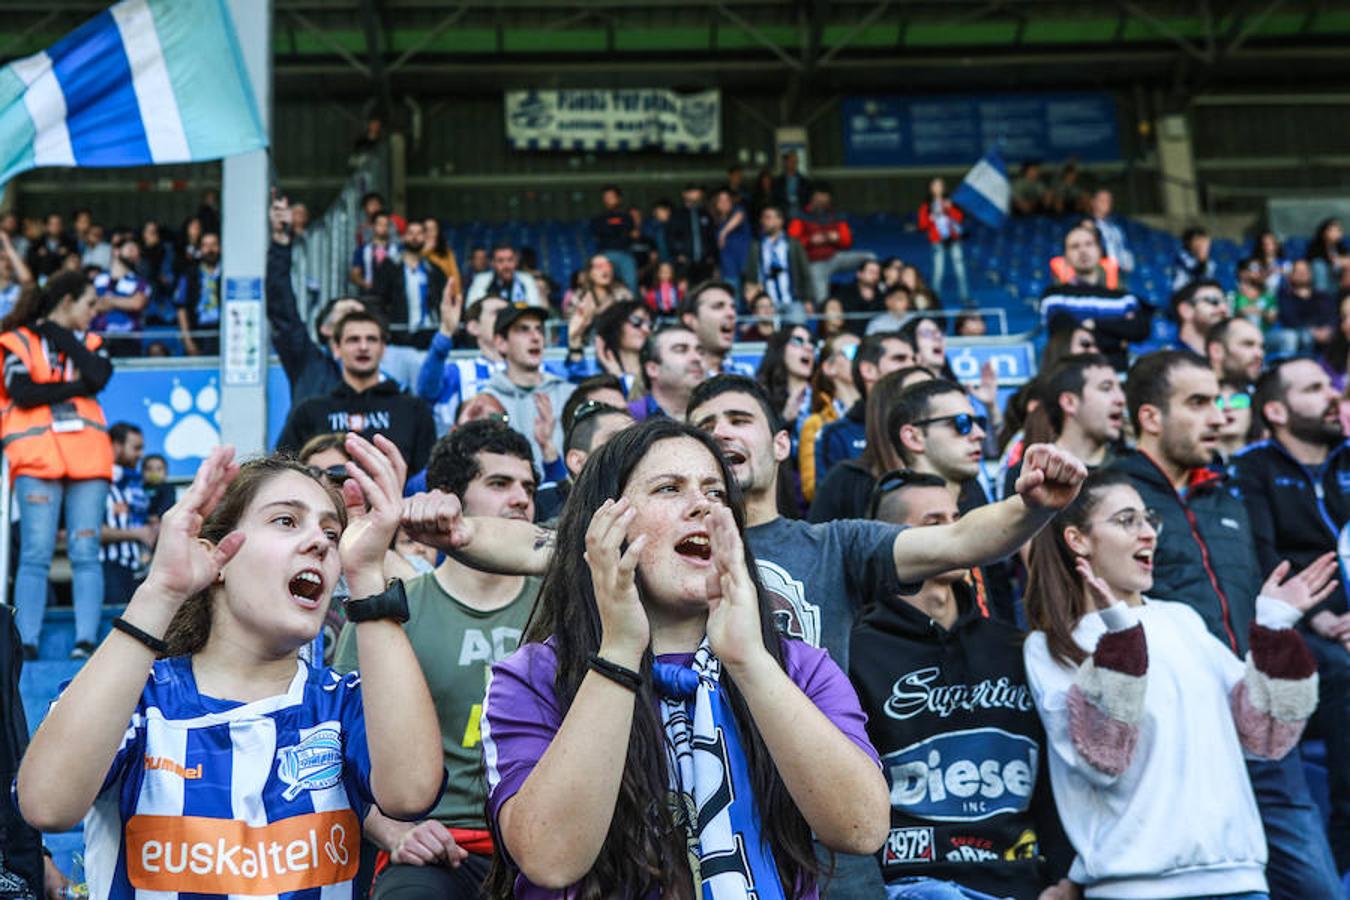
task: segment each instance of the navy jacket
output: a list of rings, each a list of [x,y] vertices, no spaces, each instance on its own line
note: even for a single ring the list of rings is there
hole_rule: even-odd
[[[1268,573],[1284,560],[1290,561],[1295,573],[1326,552],[1335,550],[1339,533],[1350,519],[1350,441],[1332,450],[1319,473],[1300,463],[1276,440],[1266,440],[1244,449],[1233,458],[1230,469],[1241,492],[1253,530],[1257,556],[1262,573]],[[1346,597],[1343,584],[1318,607],[1339,612],[1346,610]]]
[[[823,485],[826,476],[833,465],[859,457],[866,445],[865,418],[865,400],[859,400],[840,418],[825,425],[816,439],[816,477],[818,485]]]

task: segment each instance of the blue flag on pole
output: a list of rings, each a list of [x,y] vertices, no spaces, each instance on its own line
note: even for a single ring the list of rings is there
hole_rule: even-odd
[[[230,16],[222,0],[124,0],[90,20],[45,51],[0,68],[0,185],[26,169],[42,166],[127,166],[208,161],[268,146]]]
[[[967,174],[952,196],[952,201],[980,221],[993,228],[1000,228],[1008,216],[1011,190],[1004,161],[996,147],[991,147]]]

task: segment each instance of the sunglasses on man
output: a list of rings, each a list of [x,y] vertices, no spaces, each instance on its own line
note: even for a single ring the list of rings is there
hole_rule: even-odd
[[[968,413],[961,413],[952,415],[928,418],[916,421],[912,423],[916,428],[946,422],[951,424],[956,433],[960,436],[966,436],[970,434],[974,427],[978,426],[983,431],[987,431],[987,417],[983,415],[975,415]]]

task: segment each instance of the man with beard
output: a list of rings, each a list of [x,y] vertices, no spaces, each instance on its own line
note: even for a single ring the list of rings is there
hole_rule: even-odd
[[[443,742],[444,764],[449,773],[446,792],[424,821],[398,822],[381,814],[373,805],[364,823],[364,834],[382,851],[371,897],[421,897],[466,898],[477,897],[492,860],[492,838],[484,817],[486,778],[480,746],[479,717],[490,666],[516,649],[542,582],[537,577],[495,573],[473,568],[447,555],[434,570],[405,581],[409,618],[403,625],[433,696]],[[534,514],[536,475],[528,442],[503,422],[486,419],[465,423],[435,444],[427,470],[427,485],[458,498],[466,515],[530,522]],[[360,669],[355,628],[349,622],[341,632],[333,665],[341,673]]]
[[[1205,334],[1204,348],[1211,367],[1220,381],[1249,387],[1254,384],[1261,375],[1265,359],[1263,332],[1248,320],[1240,317],[1225,318],[1212,326]]]
[[[847,519],[815,524],[780,516],[777,501],[780,466],[791,453],[789,433],[761,387],[750,378],[722,375],[700,384],[689,400],[688,422],[710,433],[719,442],[744,498],[747,547],[756,558],[761,581],[773,595],[774,617],[784,634],[824,649],[847,672],[849,632],[860,609],[903,590],[912,593],[921,581],[947,571],[1002,558],[1029,539],[1075,496],[1087,470],[1075,459],[1045,444],[1029,448],[1017,496],[972,512],[954,524],[924,529],[922,534],[885,523]],[[403,524],[415,538],[457,554],[471,564],[497,571],[540,573],[546,569],[554,547],[551,531],[483,518],[463,517],[453,497],[435,494],[416,496],[406,503]],[[824,894],[834,900],[871,900],[884,895],[876,858],[843,855]]]
[[[530,274],[518,270],[518,254],[510,243],[499,243],[492,248],[491,268],[474,275],[464,302],[470,305],[490,294],[502,297],[512,303],[524,302],[532,306],[546,308],[546,302],[541,298],[538,285]]]
[[[1271,567],[1262,565],[1246,507],[1226,476],[1210,467],[1225,418],[1215,401],[1220,395],[1218,381],[1205,359],[1187,350],[1165,350],[1142,356],[1130,369],[1126,383],[1127,406],[1137,437],[1138,451],[1122,456],[1108,468],[1128,474],[1147,508],[1158,512],[1166,537],[1157,543],[1154,559],[1154,585],[1149,596],[1190,605],[1200,615],[1210,632],[1239,658],[1244,658],[1257,595]],[[1267,837],[1269,853],[1267,872],[1272,900],[1339,896],[1339,879],[1318,810],[1311,797],[1297,751],[1279,760],[1249,759],[1248,770]]]
[[[925,580],[916,594],[885,597],[863,613],[850,638],[851,677],[867,719],[868,734],[894,784],[890,834],[880,856],[884,879],[912,889],[950,889],[958,886],[996,896],[1037,900],[1053,878],[1044,849],[1064,846],[1043,763],[1045,736],[1028,688],[1020,649],[1023,637],[1015,625],[984,617],[966,570],[956,569]],[[881,521],[920,528],[951,524],[960,518],[955,498],[941,476],[902,470],[885,475],[872,491],[871,516]],[[979,790],[980,802],[972,806],[949,793],[926,790],[928,780],[951,770],[958,760],[967,760],[981,770],[995,773]],[[1056,898],[1070,887],[1063,883],[1049,895]]]
[[[1270,431],[1270,439],[1253,445],[1235,456],[1233,467],[1251,521],[1258,559],[1264,571],[1286,559],[1300,568],[1333,549],[1350,518],[1350,454],[1339,416],[1339,399],[1322,367],[1309,359],[1295,359],[1276,364],[1258,382],[1254,405]],[[1305,641],[1319,662],[1319,698],[1315,722],[1327,742],[1332,808],[1329,836],[1339,871],[1350,868],[1350,618],[1343,583],[1304,619]]]
[[[213,355],[218,352],[222,307],[221,284],[221,247],[219,234],[206,233],[201,236],[199,261],[180,278],[174,297],[174,302],[181,340],[188,355]]]
[[[425,244],[425,231],[422,222],[415,220],[408,223],[397,258],[389,256],[375,269],[374,292],[379,297],[383,313],[394,328],[394,342],[424,349],[428,347],[437,326],[442,298],[446,285],[446,277],[439,268],[427,262],[422,254]]]
[[[1216,281],[1206,279],[1191,282],[1175,293],[1171,300],[1172,317],[1178,322],[1177,349],[1190,349],[1200,355],[1206,355],[1206,336],[1211,328],[1231,316],[1231,306],[1222,286]]]
[[[295,453],[310,439],[321,434],[352,431],[368,438],[382,433],[396,444],[407,458],[410,473],[423,469],[437,437],[431,409],[422,399],[402,391],[396,382],[383,376],[380,367],[388,340],[387,328],[378,316],[365,310],[353,310],[338,321],[334,329],[334,340],[342,380],[330,393],[314,396],[292,407],[277,443],[276,450]]]

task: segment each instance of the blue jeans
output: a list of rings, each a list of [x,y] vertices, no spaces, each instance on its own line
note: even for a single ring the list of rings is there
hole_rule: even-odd
[[[930,286],[940,299],[943,295],[942,284],[944,278],[946,257],[950,255],[952,266],[957,282],[959,298],[964,305],[970,300],[962,247],[959,240],[952,241],[942,241],[932,244],[932,281]]]
[[[1338,871],[1350,871],[1350,654],[1341,644],[1304,631],[1303,638],[1319,664],[1319,700],[1314,720],[1327,745],[1327,767],[1331,810],[1328,836]]]
[[[834,854],[835,866],[832,875],[826,876],[828,851],[818,842],[815,846],[816,856],[821,868],[820,896],[825,900],[873,900],[883,895],[884,887],[878,858],[873,855]]]
[[[1305,777],[1299,752],[1296,748],[1279,761],[1248,759],[1247,767],[1267,839],[1269,857],[1266,874],[1272,900],[1306,900],[1310,898],[1341,898],[1343,893],[1319,810],[1312,798]]]
[[[64,500],[68,555],[72,566],[76,641],[96,643],[103,599],[103,573],[99,558],[100,530],[105,518],[105,506],[109,483],[101,479],[73,481],[41,479],[20,475],[13,484],[20,511],[20,541],[19,562],[14,588],[17,623],[23,643],[37,645],[40,637],[47,597],[49,572]]]
[[[886,885],[886,900],[1001,900],[995,896],[967,888],[950,881],[919,877],[901,879]]]

